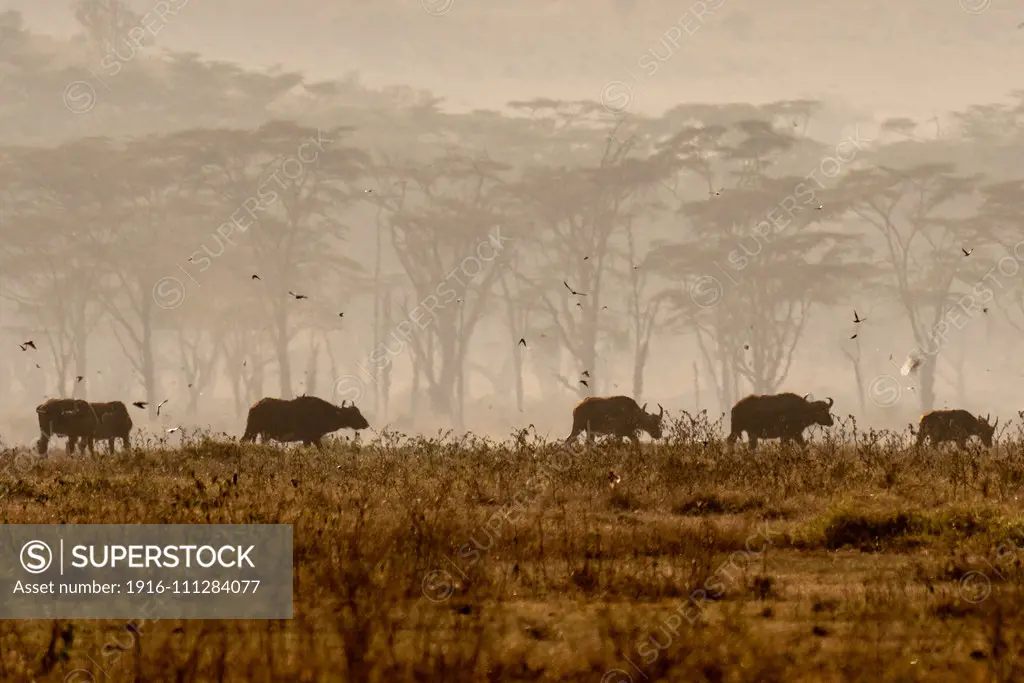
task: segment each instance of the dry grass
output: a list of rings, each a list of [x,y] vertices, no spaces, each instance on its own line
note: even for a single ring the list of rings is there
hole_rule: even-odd
[[[337,442],[326,454],[202,439],[181,448],[89,457],[58,454],[3,478],[2,515],[5,523],[286,523],[294,525],[295,618],[289,621],[162,621],[139,624],[137,638],[120,622],[0,622],[0,681],[61,680],[76,668],[92,671],[96,680],[195,681],[636,681],[1020,681],[1024,672],[1024,597],[1017,543],[1024,545],[1019,489],[1024,477],[1024,438],[1003,436],[993,452],[916,451],[907,435],[859,431],[852,421],[813,436],[814,446],[805,453],[768,444],[757,454],[723,452],[720,431],[702,415],[679,421],[658,445],[582,447],[574,453],[521,432],[501,443],[470,438],[404,438],[389,433],[361,446]],[[609,468],[622,476],[614,490],[608,483]]]

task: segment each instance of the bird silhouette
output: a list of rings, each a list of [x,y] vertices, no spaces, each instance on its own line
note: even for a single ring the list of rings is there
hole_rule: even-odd
[[[969,256],[973,253],[973,249],[969,250],[962,248],[962,251],[965,257]]]
[[[166,399],[159,403],[156,410],[156,413],[159,417],[161,407],[166,404],[169,400],[170,399]]]
[[[581,373],[581,376],[590,378],[590,374],[589,371],[585,370]]]
[[[851,341],[852,339],[856,339],[858,335],[855,333],[850,337]]]
[[[76,383],[81,382],[84,378],[84,376],[76,376]]]
[[[573,289],[567,282],[563,280],[563,283],[566,288],[570,291],[572,295],[577,296],[588,296],[584,293],[578,292]]]
[[[854,324],[858,324],[867,320],[864,318],[860,318],[857,313],[855,309],[854,312]]]
[[[37,350],[33,340],[29,340],[19,345],[22,351],[24,351],[28,348],[32,348],[33,350]]]
[[[257,274],[253,274],[251,277],[252,280],[260,280],[261,282],[261,279]]]
[[[584,386],[589,387],[589,385],[587,381],[581,379],[580,381],[578,382]]]
[[[297,300],[306,299],[308,299],[308,296],[300,294],[295,293],[289,290],[289,292],[287,292]]]
[[[339,312],[338,315],[341,318],[345,317],[344,316],[344,312]]]
[[[144,409],[148,406],[148,402],[142,401],[136,401],[132,403],[132,405],[140,409]]]
[[[521,346],[525,348],[527,348],[527,344],[525,340],[525,338],[520,338],[519,342],[517,343]]]

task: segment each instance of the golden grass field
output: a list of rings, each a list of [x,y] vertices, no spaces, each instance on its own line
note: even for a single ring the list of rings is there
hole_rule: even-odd
[[[178,449],[140,448],[129,454],[65,455],[61,439],[46,459],[2,472],[4,523],[285,523],[294,525],[294,619],[274,621],[148,621],[127,630],[125,621],[0,621],[0,681],[603,681],[818,682],[843,681],[1024,681],[1024,599],[1022,591],[1024,440],[1016,426],[1000,432],[994,450],[913,449],[908,434],[862,432],[851,419],[810,435],[814,445],[803,453],[768,442],[756,453],[723,451],[720,427],[702,415],[674,422],[658,444],[581,446],[571,451],[523,431],[500,443],[468,437],[411,438],[389,433],[357,444],[336,439],[327,452],[199,439]],[[622,478],[613,489],[609,469]]]

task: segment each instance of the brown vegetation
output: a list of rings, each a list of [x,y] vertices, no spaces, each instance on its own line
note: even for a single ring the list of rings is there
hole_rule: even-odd
[[[61,680],[76,668],[90,670],[98,680],[259,681],[536,680],[603,681],[909,681],[1020,680],[1024,650],[1017,542],[1024,537],[1017,492],[1024,477],[1024,439],[1003,434],[995,450],[915,449],[910,435],[860,431],[851,419],[813,437],[807,452],[766,443],[757,454],[724,451],[719,426],[702,415],[667,425],[665,441],[642,448],[601,445],[568,452],[523,430],[501,444],[469,437],[409,438],[386,433],[371,443],[336,442],[324,453],[200,439],[174,450],[155,448],[91,457],[60,454],[3,473],[4,523],[293,523],[295,619],[280,621],[163,621],[138,624],[138,643],[123,622],[3,622],[0,626],[0,678],[6,681]],[[608,469],[622,477],[610,488]],[[7,450],[5,462],[25,462]]]

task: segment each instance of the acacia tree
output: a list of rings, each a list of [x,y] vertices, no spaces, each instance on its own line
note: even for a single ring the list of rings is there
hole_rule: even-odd
[[[599,341],[608,324],[603,315],[606,287],[615,264],[623,260],[623,235],[629,223],[643,212],[639,198],[645,189],[667,177],[673,160],[668,155],[644,151],[633,154],[641,139],[635,134],[619,139],[624,130],[621,123],[602,136],[601,144],[596,143],[597,132],[589,130],[589,149],[599,148],[597,161],[571,168],[535,167],[526,170],[517,192],[524,209],[533,220],[538,235],[537,264],[534,272],[519,274],[532,287],[529,296],[537,298],[550,319],[561,343],[568,350],[579,369],[594,373],[597,367]],[[606,378],[593,376],[586,386],[558,374],[560,383],[581,398],[599,392],[606,382]]]
[[[249,265],[261,278],[263,295],[259,304],[270,325],[269,333],[277,361],[281,395],[291,399],[293,392],[290,346],[300,328],[295,325],[296,309],[305,302],[288,293],[295,292],[314,300],[317,295],[307,293],[314,283],[324,285],[327,274],[341,279],[362,267],[336,248],[346,240],[347,227],[338,220],[338,212],[354,200],[348,185],[360,175],[367,158],[362,152],[340,146],[346,128],[326,132],[288,122],[272,121],[253,131],[191,131],[178,137],[191,148],[191,160],[202,168],[197,191],[225,207],[226,232],[245,244]],[[314,312],[302,309],[307,324]]]
[[[782,156],[798,145],[811,144],[752,121],[740,121],[734,129],[684,130],[669,143],[682,160],[682,167],[710,184],[711,178],[729,174],[737,179],[734,187],[711,190],[705,198],[682,200],[679,212],[687,217],[692,233],[691,239],[674,243],[661,241],[649,255],[652,267],[664,276],[683,280],[684,288],[670,288],[663,293],[673,322],[693,331],[699,348],[715,384],[721,406],[728,408],[739,396],[741,379],[756,393],[773,393],[785,380],[814,305],[836,303],[848,278],[865,271],[858,258],[855,238],[817,225],[841,212],[841,206],[820,196],[830,207],[819,211],[813,206],[793,206],[784,200],[799,196],[803,177],[770,175]]]
[[[504,247],[501,225],[506,165],[486,157],[463,152],[449,152],[427,166],[407,166],[402,170],[410,192],[404,204],[389,217],[392,244],[399,261],[413,285],[417,305],[431,301],[429,317],[420,327],[423,333],[405,336],[415,357],[414,373],[425,381],[432,405],[440,414],[452,416],[460,429],[464,418],[466,363],[472,336],[483,315],[498,271],[495,263]],[[410,315],[415,307],[406,305],[406,314]]]
[[[97,151],[88,161],[97,178],[91,188],[96,200],[90,206],[84,251],[94,259],[101,303],[111,320],[111,330],[144,391],[151,420],[156,418],[156,406],[160,400],[160,376],[157,371],[157,332],[165,321],[158,318],[160,292],[155,291],[154,272],[176,272],[174,226],[190,223],[205,215],[195,200],[191,186],[194,172],[186,156],[173,142],[156,135],[120,143],[108,141],[105,149]]]
[[[83,206],[87,211],[92,201],[90,189],[92,171],[81,160],[97,148],[97,142],[85,141],[47,149],[12,148],[6,151],[0,163],[0,170],[6,190],[0,209],[0,255],[3,272],[11,279],[3,295],[18,302],[21,312],[34,320],[47,340],[56,374],[58,395],[65,396],[85,397],[87,383],[71,380],[73,376],[87,377],[87,340],[101,318],[94,279],[95,263],[85,249],[81,227]]]
[[[633,396],[637,402],[641,402],[644,390],[644,371],[649,358],[651,338],[659,320],[659,312],[664,301],[663,297],[651,296],[648,291],[649,279],[649,270],[646,265],[638,263],[631,221],[626,233],[627,237],[629,267],[627,275],[629,285],[628,294],[628,310],[633,347]]]
[[[970,207],[979,176],[957,174],[954,163],[937,161],[905,165],[902,169],[881,166],[851,171],[842,181],[839,188],[852,212],[881,237],[883,246],[881,256],[891,278],[889,285],[906,315],[922,361],[919,372],[921,408],[926,412],[935,406],[935,382],[937,357],[949,331],[946,319],[960,298],[985,276],[980,259],[966,260],[962,250],[980,249],[979,256],[993,237],[988,227],[956,215]],[[898,149],[886,150],[888,158],[920,157],[924,143],[911,142],[897,144]]]

